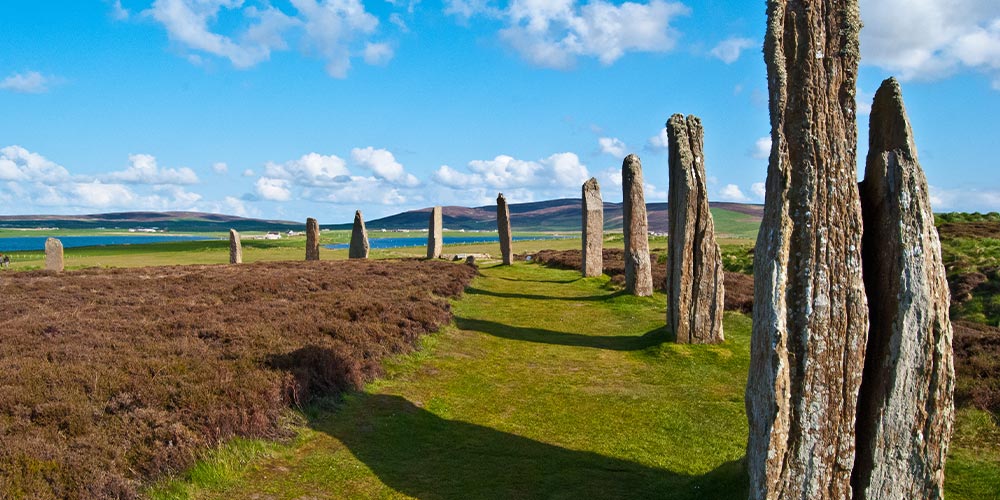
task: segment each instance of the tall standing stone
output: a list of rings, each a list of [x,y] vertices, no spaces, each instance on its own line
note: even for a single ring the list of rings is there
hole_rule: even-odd
[[[319,260],[319,248],[320,232],[317,220],[313,218],[307,218],[306,227],[306,261]]]
[[[501,192],[497,199],[497,217],[498,231],[503,265],[512,265],[512,240],[509,208],[505,198]]]
[[[436,206],[431,209],[428,232],[427,259],[433,259],[439,258],[443,249],[443,224],[442,207]]]
[[[641,162],[638,156],[631,154],[624,159],[622,168],[623,190],[623,222],[625,254],[625,287],[627,292],[639,296],[650,296],[653,292],[650,255],[649,255],[647,211],[644,199],[644,189]]]
[[[348,259],[367,259],[369,254],[370,247],[364,221],[360,210],[357,210],[354,218],[351,238],[349,248]]]
[[[59,239],[49,237],[45,242],[45,269],[50,271],[61,272],[64,270],[64,250],[63,245]]]
[[[865,283],[871,320],[857,415],[857,455],[852,478],[855,499],[880,499],[903,498],[940,499],[943,495],[944,467],[954,418],[954,377],[951,324],[949,318],[950,295],[924,173],[921,168],[898,82],[890,77],[876,93],[870,116],[869,150],[861,195],[864,224],[863,255]]]
[[[582,185],[582,215],[583,219],[582,230],[582,274],[586,277],[594,277],[603,275],[603,237],[604,225],[603,202],[601,196],[599,183],[596,178],[591,178]]]
[[[669,158],[669,244],[667,269],[668,321],[676,337],[676,341],[682,343],[715,343],[724,341],[722,318],[725,303],[724,276],[720,249],[715,239],[713,218],[709,209],[704,161],[704,131],[699,117],[674,114],[667,123]]]
[[[856,113],[855,92],[859,53],[860,18],[857,0],[769,0],[764,52],[768,75],[772,146],[766,184],[765,211],[754,254],[755,294],[750,365],[745,399],[749,424],[747,459],[751,499],[778,498],[843,499],[851,497],[850,475],[855,456],[855,413],[864,360],[868,315],[861,265],[861,213],[856,178]]]
[[[242,264],[242,247],[240,234],[234,229],[230,229],[229,236],[229,244],[230,242],[229,251],[229,260],[230,264]]]

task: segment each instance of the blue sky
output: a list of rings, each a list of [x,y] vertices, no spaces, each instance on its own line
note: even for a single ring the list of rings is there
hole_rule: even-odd
[[[0,45],[0,212],[65,214],[136,210],[195,210],[298,221],[312,215],[324,223],[349,222],[357,208],[369,219],[432,205],[489,205],[502,190],[511,203],[578,196],[581,183],[592,175],[600,180],[605,200],[620,201],[621,158],[633,151],[643,159],[648,200],[665,201],[668,175],[662,132],[667,117],[676,112],[701,116],[706,130],[706,162],[711,200],[761,202],[769,134],[765,70],[761,55],[765,2],[706,0],[579,1],[575,0],[90,0],[51,2],[4,0],[0,5],[5,30]],[[1000,3],[995,0],[862,0],[862,66],[859,85],[861,159],[867,138],[867,107],[882,78],[899,76],[936,210],[1000,211],[1000,168],[994,146],[1000,136]]]

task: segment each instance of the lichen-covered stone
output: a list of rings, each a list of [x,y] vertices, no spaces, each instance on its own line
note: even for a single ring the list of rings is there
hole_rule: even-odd
[[[667,269],[668,321],[678,343],[718,343],[724,340],[722,321],[725,301],[724,276],[720,249],[715,239],[713,218],[709,210],[704,163],[704,132],[699,117],[674,114],[667,123],[669,159],[669,244]]]
[[[367,233],[362,214],[360,210],[356,210],[354,219],[348,255],[349,259],[367,259],[368,257],[370,248]]]
[[[242,264],[242,247],[240,234],[234,229],[230,229],[229,236],[229,260],[230,264]]]
[[[765,211],[754,254],[755,294],[750,364],[745,399],[749,425],[747,459],[751,499],[844,499],[852,497],[850,479],[855,456],[855,418],[868,326],[868,315],[861,265],[861,212],[856,180],[856,110],[855,93],[859,54],[860,17],[857,0],[769,0],[764,48],[768,77],[772,147],[766,184]]]
[[[512,240],[509,208],[506,200],[501,192],[497,199],[497,218],[498,232],[503,265],[512,265]]]
[[[431,209],[428,232],[427,259],[435,259],[440,257],[443,249],[443,224],[442,207],[436,206]]]
[[[582,231],[582,274],[586,277],[594,277],[603,275],[603,231],[604,225],[603,202],[601,196],[599,183],[596,178],[591,178],[582,185],[582,214],[583,218]]]
[[[60,272],[64,271],[64,250],[63,245],[59,239],[49,237],[45,242],[45,269],[49,271]]]
[[[624,159],[622,168],[623,206],[623,223],[625,254],[625,287],[627,292],[639,296],[651,296],[653,289],[648,239],[648,222],[645,201],[641,161],[638,156],[631,154]]]
[[[857,416],[857,455],[852,478],[855,499],[940,499],[943,495],[944,470],[954,415],[954,375],[948,285],[925,176],[918,160],[912,133],[897,80],[888,78],[876,93],[870,116],[869,147],[861,197],[864,226],[863,252],[864,274],[871,321]]]
[[[306,227],[306,260],[308,261],[321,259],[320,258],[319,246],[320,234],[319,226],[317,220],[313,218],[307,218]]]

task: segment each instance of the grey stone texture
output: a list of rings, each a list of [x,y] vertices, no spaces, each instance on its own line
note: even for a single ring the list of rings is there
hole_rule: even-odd
[[[64,250],[62,242],[58,239],[50,237],[45,242],[45,269],[49,271],[60,272],[64,271]]]
[[[714,224],[708,201],[704,160],[704,131],[699,117],[674,114],[667,123],[669,160],[669,240],[667,269],[668,321],[678,343],[716,343],[724,341],[723,314],[725,302],[724,273],[720,249],[715,239]]]
[[[622,168],[623,206],[623,223],[625,254],[625,292],[639,296],[651,296],[653,289],[648,239],[648,224],[646,207],[644,199],[644,188],[641,162],[638,156],[631,154],[624,159]]]
[[[499,239],[502,258],[502,264],[507,265],[512,265],[512,239],[509,207],[506,200],[501,192],[497,199],[497,220]]]
[[[869,147],[864,180],[860,190],[864,224],[863,253],[864,276],[871,321],[857,416],[857,453],[852,480],[855,499],[942,498],[945,463],[954,420],[952,331],[949,315],[950,295],[930,203],[927,182],[917,157],[917,151],[898,82],[890,77],[876,92],[870,116]]]
[[[369,254],[370,247],[366,229],[361,211],[357,210],[354,217],[353,225],[348,255],[349,259],[367,259]]]
[[[241,235],[234,229],[230,229],[229,236],[229,260],[230,264],[241,264],[243,260],[242,255]]]
[[[603,204],[599,184],[596,178],[591,178],[583,184],[582,189],[582,274],[586,277],[594,277],[603,275],[603,255],[604,221]]]
[[[320,235],[319,225],[316,219],[312,218],[307,218],[306,227],[306,259],[307,261],[320,259],[319,245]]]
[[[750,365],[745,399],[749,425],[747,456],[751,499],[806,498],[818,500],[851,498],[851,472],[855,457],[855,419],[868,325],[868,311],[862,275],[861,250],[862,220],[856,180],[856,81],[858,68],[860,19],[858,0],[769,0],[764,51],[768,77],[772,146],[766,184],[765,211],[755,250],[753,324]]]
[[[436,206],[431,209],[428,232],[427,259],[435,259],[440,257],[443,249],[443,222],[442,207]]]

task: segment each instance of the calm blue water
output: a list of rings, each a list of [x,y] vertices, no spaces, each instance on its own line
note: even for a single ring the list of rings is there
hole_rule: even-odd
[[[422,237],[400,237],[378,238],[369,238],[369,244],[370,248],[375,249],[427,246],[427,236]],[[450,237],[447,236],[443,238],[444,245],[459,244],[492,243],[499,242],[499,236],[472,236]],[[561,239],[568,238],[568,236],[513,236],[513,241],[523,241],[540,240]],[[345,243],[341,244],[325,245],[324,247],[330,249],[349,249],[349,244]]]
[[[120,236],[67,236],[58,238],[63,244],[64,248],[72,248],[92,246],[133,245],[169,242],[210,240],[214,238],[193,236],[137,235],[122,235]],[[35,237],[12,237],[0,238],[0,252],[44,250],[45,236]]]

